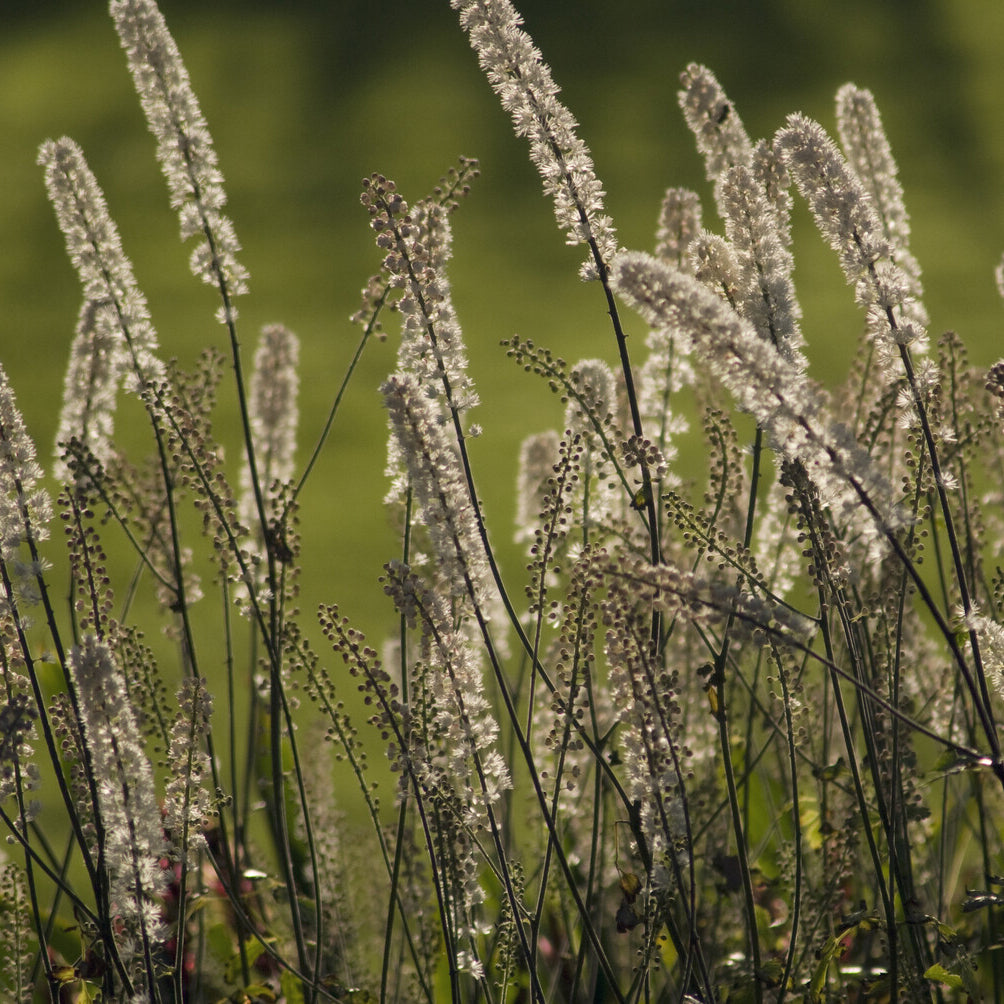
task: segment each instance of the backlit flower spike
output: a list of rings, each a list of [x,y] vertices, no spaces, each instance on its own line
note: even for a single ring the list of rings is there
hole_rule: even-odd
[[[271,489],[275,483],[284,484],[292,479],[298,421],[299,357],[299,342],[295,334],[281,324],[264,326],[255,352],[249,394],[250,407],[249,411],[258,475],[261,480],[267,516],[275,516],[270,510],[273,497]],[[246,461],[241,470],[241,486],[240,519],[245,527],[255,527],[258,523],[257,505]]]
[[[386,252],[383,263],[383,271],[391,287],[401,291],[396,307],[402,318],[401,343],[398,352],[398,370],[413,374],[430,397],[438,402],[440,421],[449,421],[452,412],[462,414],[478,404],[476,389],[469,373],[463,334],[453,304],[446,266],[452,255],[452,232],[449,221],[449,207],[432,200],[421,200],[412,207],[402,198],[393,181],[376,174],[365,180],[361,201],[370,214],[370,226],[375,231],[377,246]]]
[[[493,89],[512,118],[516,134],[528,138],[532,160],[542,178],[545,192],[554,202],[556,219],[570,245],[588,245],[590,252],[579,274],[588,280],[600,276],[597,256],[606,268],[617,250],[616,232],[604,209],[604,192],[596,175],[589,150],[576,134],[578,122],[558,99],[560,89],[553,81],[550,70],[528,34],[521,29],[522,18],[508,0],[451,0],[451,7],[459,13],[461,26],[466,32]]]
[[[122,249],[119,233],[109,213],[105,198],[78,145],[66,137],[42,144],[38,160],[44,171],[46,188],[71,259],[80,277],[85,303],[77,337],[84,342],[74,346],[74,355],[84,354],[88,343],[107,363],[91,360],[91,367],[104,371],[99,380],[105,384],[97,398],[107,400],[124,373],[126,389],[136,393],[164,378],[164,366],[157,357],[158,343],[145,298],[136,283],[131,264]],[[83,439],[83,428],[69,430],[72,413],[85,414],[93,405],[71,399],[94,392],[94,375],[84,367],[67,377],[66,431]]]
[[[788,249],[792,244],[791,226],[791,215],[793,200],[790,192],[791,178],[775,144],[761,139],[754,145],[752,164],[752,171],[757,184],[773,208],[777,235],[783,246]]]
[[[186,677],[178,688],[177,695],[178,713],[171,727],[168,755],[169,771],[163,802],[164,826],[176,855],[188,861],[189,867],[196,867],[198,852],[206,848],[205,832],[214,813],[214,805],[205,783],[211,776],[211,765],[204,744],[210,729],[213,701],[204,678]]]
[[[43,473],[37,462],[35,445],[27,431],[6,373],[0,365],[0,560],[8,564],[8,572],[22,568],[17,556],[20,546],[30,538],[36,542],[48,538],[48,524],[52,516],[51,499],[41,484]],[[32,569],[24,567],[25,578],[32,578]]]
[[[916,301],[911,292],[911,278],[893,259],[893,250],[865,188],[821,125],[798,113],[790,116],[776,138],[777,145],[797,187],[807,202],[821,232],[837,253],[847,281],[854,287],[856,301],[868,310],[868,330],[885,351],[914,342],[923,347],[927,333],[919,322]]]
[[[299,341],[296,335],[283,325],[273,324],[264,327],[256,350],[250,390],[251,411],[250,417],[260,475],[265,479],[266,487],[274,481],[285,482],[292,478],[298,420],[299,358]]]
[[[430,399],[412,374],[394,374],[380,387],[390,417],[392,454],[406,469],[408,482],[416,497],[418,520],[426,527],[440,574],[457,599],[468,599],[483,610],[494,592],[490,585],[489,571],[473,507],[460,466],[460,462]]]
[[[656,234],[656,243],[655,254],[659,258],[678,268],[686,268],[687,250],[691,242],[696,238],[702,227],[702,212],[698,195],[690,190],[682,188],[668,188],[661,203]]]
[[[176,44],[154,0],[111,0],[110,11],[128,59],[129,67],[150,129],[157,142],[157,156],[168,185],[171,206],[179,212],[182,241],[198,235],[200,239],[189,261],[194,276],[219,289],[224,302],[217,317],[228,325],[237,318],[232,299],[247,291],[247,273],[236,257],[240,249],[231,221],[221,212],[226,202],[223,180],[209,131]]]
[[[721,204],[720,186],[726,171],[732,166],[738,164],[751,165],[754,148],[737,112],[712,72],[701,64],[691,63],[681,76],[682,90],[678,92],[678,100],[688,126],[694,134],[699,152],[705,157],[706,177],[713,183],[716,203]]]
[[[672,472],[677,452],[673,440],[687,430],[688,424],[684,413],[676,411],[674,397],[683,387],[693,384],[694,376],[690,355],[692,344],[689,335],[674,326],[650,330],[646,340],[647,356],[638,378],[639,406],[643,428],[649,431],[669,466],[663,485],[675,486],[679,480]],[[693,263],[690,248],[702,233],[702,211],[699,197],[695,192],[682,188],[669,188],[665,193],[660,208],[656,234],[656,257],[679,270],[693,272]]]
[[[890,257],[890,248],[877,217],[860,181],[847,164],[833,141],[819,124],[800,114],[793,114],[777,135],[778,147],[800,192],[806,200],[820,230],[840,257],[840,262],[849,283],[856,284],[864,273],[880,259]]]
[[[815,481],[823,499],[844,522],[860,522],[863,501],[867,500],[871,509],[870,534],[885,533],[903,525],[904,518],[888,480],[847,429],[828,415],[826,392],[758,335],[750,324],[696,279],[640,252],[624,252],[616,258],[611,274],[615,290],[654,327],[675,324],[692,335],[696,354],[734,398],[739,408],[750,414],[766,433],[770,447],[785,457],[801,459]]]
[[[406,240],[411,269],[414,277],[397,306],[402,316],[402,341],[398,356],[399,370],[416,373],[427,391],[442,402],[444,420],[452,410],[462,414],[477,406],[479,399],[473,380],[468,371],[468,358],[462,330],[453,302],[446,266],[452,256],[452,231],[447,207],[423,199],[412,207],[410,233]]]
[[[728,239],[704,229],[689,245],[689,268],[682,270],[690,274],[734,309],[738,309],[738,302],[745,279],[734,249]]]
[[[520,446],[517,481],[515,542],[520,543],[534,542],[541,514],[545,507],[549,490],[549,481],[552,477],[559,457],[559,436],[554,430],[527,436]]]
[[[167,873],[160,866],[166,847],[152,767],[142,743],[142,732],[127,692],[121,669],[117,666],[110,647],[90,635],[70,653],[69,668],[76,687],[89,763],[94,773],[104,838],[102,859],[108,874],[110,900],[119,925],[117,930],[120,954],[127,959],[149,957],[156,943],[164,941],[167,933],[161,908]]]
[[[870,197],[873,208],[881,222],[883,233],[891,245],[893,259],[912,279],[912,294],[919,300],[922,294],[919,263],[910,251],[910,226],[897,166],[872,93],[849,83],[839,89],[836,96],[836,112],[838,133],[845,156]]]
[[[81,308],[75,335],[71,347],[56,438],[54,475],[61,483],[70,483],[75,479],[65,455],[65,445],[75,438],[102,464],[107,463],[113,452],[112,439],[118,385],[123,367],[124,344],[119,331],[97,323],[101,305],[86,299]]]
[[[772,204],[751,168],[738,163],[726,172],[721,189],[726,232],[740,269],[741,283],[737,296],[737,310],[753,324],[760,336],[775,346],[783,357],[798,368],[805,369],[808,363],[801,351],[804,344],[799,325],[801,313],[793,282],[793,258],[778,230],[777,204]]]

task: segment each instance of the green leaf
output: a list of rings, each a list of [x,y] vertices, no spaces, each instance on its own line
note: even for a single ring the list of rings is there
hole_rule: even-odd
[[[285,998],[286,1004],[304,1004],[304,998],[302,986],[300,980],[287,970],[283,970],[280,977],[280,984]]]
[[[238,952],[231,955],[227,961],[225,972],[225,979],[230,983],[237,983],[241,976],[242,970],[241,954]],[[244,943],[244,948],[248,966],[252,966],[266,948],[261,941],[255,938],[247,938]]]
[[[941,983],[955,990],[963,989],[964,981],[960,975],[951,972],[943,966],[939,964],[934,964],[923,974],[925,979]]]

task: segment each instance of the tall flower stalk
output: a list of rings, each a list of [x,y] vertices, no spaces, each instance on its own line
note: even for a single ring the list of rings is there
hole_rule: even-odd
[[[505,354],[559,397],[554,423],[523,438],[515,511],[523,570],[496,554],[499,503],[481,496],[479,466],[494,462],[492,431],[477,424],[476,339],[466,340],[449,268],[462,247],[451,218],[478,166],[465,157],[429,196],[410,202],[381,174],[364,180],[362,199],[382,262],[364,291],[363,333],[308,460],[298,471],[299,382],[315,361],[283,325],[265,328],[246,385],[234,302],[248,290],[215,150],[181,57],[154,0],[112,0],[110,5],[197,277],[218,290],[244,454],[230,459],[217,431],[225,356],[209,349],[191,370],[160,361],[156,332],[104,198],[75,142],[47,141],[38,160],[84,294],[67,370],[54,471],[70,569],[61,609],[46,556],[53,507],[5,372],[0,380],[0,818],[11,848],[0,877],[0,911],[10,922],[0,983],[18,1001],[46,980],[51,998],[164,1003],[183,1000],[544,1002],[745,1001],[791,1004],[881,997],[895,1002],[1004,997],[1004,962],[999,958],[1004,767],[997,724],[1004,685],[1004,574],[998,566],[1004,468],[1004,362],[975,373],[955,334],[931,344],[902,188],[873,95],[851,84],[836,93],[837,144],[820,124],[796,113],[769,138],[754,139],[712,71],[686,66],[677,100],[702,157],[718,220],[703,213],[699,193],[670,186],[655,211],[654,253],[621,249],[587,145],[510,0],[451,0],[489,82],[529,149],[566,240],[585,250],[582,277],[598,281],[615,337],[617,368],[598,350],[568,361],[527,337],[507,338]],[[401,334],[379,391],[390,432],[386,507],[400,542],[379,579],[395,629],[380,658],[346,613],[356,597],[319,604],[319,627],[332,651],[316,651],[299,596],[302,561],[344,561],[341,550],[318,555],[298,506],[340,438],[341,403],[368,344],[393,312]],[[799,311],[792,220],[795,195],[803,197],[861,309],[860,348],[847,379],[827,387],[810,372],[816,343],[850,334]],[[149,423],[149,457],[124,450],[113,417],[120,388],[139,395]],[[629,351],[622,305],[650,332]]]

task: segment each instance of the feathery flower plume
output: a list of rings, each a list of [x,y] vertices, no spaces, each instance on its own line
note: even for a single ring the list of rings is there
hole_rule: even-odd
[[[377,233],[376,244],[387,252],[382,266],[394,288],[403,291],[395,306],[402,317],[402,340],[398,354],[398,369],[414,375],[430,398],[440,402],[441,421],[447,421],[450,412],[463,413],[478,404],[477,394],[467,370],[468,365],[463,337],[453,304],[445,267],[452,256],[452,233],[449,221],[449,207],[432,200],[423,200],[410,208],[393,182],[378,174],[363,181],[362,202],[370,214],[370,226]]]
[[[298,376],[299,342],[295,334],[282,325],[269,325],[264,327],[255,353],[250,388],[250,419],[258,473],[266,492],[274,482],[285,483],[292,479],[298,417]],[[242,489],[240,517],[244,526],[255,526],[258,516],[247,463],[242,468]]]
[[[68,374],[60,430],[85,442],[100,459],[105,451],[100,439],[87,436],[88,426],[100,430],[103,420],[95,418],[95,412],[111,413],[101,404],[113,401],[118,381],[124,374],[126,389],[136,393],[163,378],[164,367],[157,357],[157,339],[145,299],[136,282],[131,264],[122,249],[119,233],[109,213],[104,196],[77,143],[66,137],[42,144],[38,160],[44,171],[46,188],[71,259],[79,275],[85,300],[73,353],[74,359]]]
[[[123,362],[124,346],[119,330],[98,325],[99,305],[88,299],[82,305],[74,339],[71,346],[70,359],[64,383],[63,401],[56,438],[56,460],[54,475],[60,482],[69,483],[74,478],[62,447],[76,437],[102,465],[111,458],[117,388]]]
[[[915,342],[922,350],[927,333],[918,321],[919,312],[912,291],[912,278],[893,260],[893,251],[881,223],[861,182],[841,155],[835,144],[819,124],[800,114],[794,114],[776,135],[776,145],[796,184],[808,204],[820,231],[837,253],[848,283],[854,286],[856,302],[866,308],[869,333],[884,350]]]
[[[836,96],[837,127],[843,149],[849,163],[871,199],[871,204],[881,223],[882,231],[891,246],[893,260],[911,277],[911,293],[919,300],[922,294],[919,263],[910,251],[910,227],[897,166],[872,92],[849,83],[839,89]]]
[[[461,26],[466,32],[493,89],[513,121],[516,134],[529,140],[532,160],[542,178],[545,194],[554,200],[556,218],[570,245],[587,244],[591,252],[579,272],[585,280],[599,277],[600,261],[606,268],[617,250],[616,232],[604,209],[604,192],[596,175],[589,150],[576,134],[577,122],[557,97],[561,89],[553,81],[550,70],[528,34],[521,29],[522,19],[509,0],[451,0],[451,7],[459,12]]]
[[[700,232],[702,223],[702,211],[698,195],[691,190],[680,188],[668,188],[661,203],[657,226],[655,255],[659,258],[678,268],[684,268],[689,245]]]
[[[646,339],[647,357],[641,369],[638,384],[638,402],[643,428],[655,433],[655,441],[661,450],[671,471],[677,450],[671,441],[689,428],[685,415],[672,411],[672,397],[684,387],[693,384],[694,375],[690,357],[692,345],[689,335],[675,327],[651,329]],[[693,265],[689,250],[702,231],[702,214],[699,196],[688,189],[668,188],[662,201],[657,225],[655,254],[657,258],[682,271],[690,271]],[[668,475],[670,484],[676,481],[674,475]]]
[[[426,807],[437,845],[446,852],[437,856],[437,866],[452,929],[458,943],[491,929],[477,913],[485,897],[479,874],[480,856],[474,834],[491,826],[490,816],[503,792],[512,787],[508,766],[497,747],[499,729],[485,692],[476,651],[462,629],[457,631],[454,610],[440,591],[429,588],[404,565],[388,564],[385,588],[397,606],[421,632],[421,656],[413,662],[412,703],[408,711],[406,746],[396,750],[403,794],[415,785]],[[457,967],[479,977],[484,973],[480,962],[467,951],[457,951]]]
[[[792,256],[778,231],[777,205],[770,202],[753,169],[743,164],[736,164],[725,173],[721,186],[721,203],[725,214],[726,234],[732,245],[739,267],[739,286],[736,305],[741,315],[750,321],[760,336],[774,345],[786,360],[799,368],[807,368],[807,361],[799,350],[804,343],[798,322],[801,312],[794,289]]]
[[[24,868],[13,862],[4,861],[0,866],[0,957],[3,961],[0,971],[0,990],[11,1004],[29,1004],[34,998],[31,976],[38,949],[38,939],[34,932],[33,917]]]
[[[535,538],[540,515],[545,505],[545,499],[549,492],[549,482],[559,455],[559,438],[556,432],[551,430],[531,435],[524,439],[520,448],[517,481],[516,543],[532,542]]]
[[[753,156],[753,146],[738,114],[714,75],[709,69],[693,62],[680,77],[683,88],[677,95],[686,123],[694,134],[699,152],[704,156],[707,179],[713,183],[716,202],[721,207],[721,184],[727,170],[734,165],[751,165]]]
[[[167,756],[170,770],[164,796],[164,825],[179,856],[187,859],[189,866],[194,866],[197,852],[205,846],[204,830],[214,811],[210,796],[203,783],[210,771],[209,757],[202,745],[209,731],[213,700],[204,679],[186,677],[178,691],[178,713],[171,727],[171,738]]]
[[[733,246],[724,237],[703,229],[689,247],[689,267],[683,271],[692,275],[709,290],[738,312],[740,292],[745,282]]]
[[[202,238],[190,257],[190,269],[197,278],[219,288],[224,302],[217,315],[222,323],[231,324],[237,316],[231,300],[247,291],[247,272],[236,258],[240,248],[231,220],[222,213],[226,197],[210,133],[176,45],[154,0],[112,0],[110,11],[128,59],[130,70],[150,129],[157,142],[157,156],[168,185],[171,207],[179,211],[182,241],[199,234]]]
[[[783,247],[790,248],[792,242],[791,231],[791,213],[793,202],[790,192],[791,184],[790,176],[777,148],[773,143],[760,139],[755,145],[753,151],[752,170],[758,186],[773,209],[777,236]]]
[[[141,732],[120,671],[109,646],[90,635],[70,653],[69,668],[78,693],[84,736],[94,773],[104,837],[102,858],[109,877],[110,908],[119,921],[119,953],[142,966],[151,959],[154,946],[166,936],[159,900],[167,882],[160,863],[166,849],[151,765],[140,740]]]
[[[397,454],[406,466],[409,480],[418,502],[420,522],[426,527],[440,574],[449,583],[454,596],[469,599],[483,610],[493,591],[489,587],[488,569],[472,505],[455,451],[451,446],[430,402],[415,377],[410,374],[394,374],[380,387],[389,413],[392,434]]]
[[[643,252],[625,252],[616,258],[612,272],[614,288],[651,324],[662,327],[674,323],[690,333],[698,353],[744,411],[750,413],[767,434],[771,447],[783,455],[800,459],[812,473],[823,498],[849,521],[860,511],[862,499],[868,499],[875,510],[873,516],[883,531],[902,525],[903,516],[896,505],[891,486],[850,432],[827,414],[825,392],[779,354],[775,348],[757,336],[751,325],[691,276],[679,272]]]
[[[801,114],[788,116],[787,126],[779,130],[776,139],[778,148],[798,188],[808,203],[820,230],[838,253],[848,282],[856,285],[864,273],[880,259],[890,257],[890,247],[862,185],[822,126]]]
[[[595,439],[594,421],[603,424],[608,416],[613,416],[616,408],[616,384],[614,375],[609,365],[601,359],[586,359],[575,363],[570,374],[570,384],[578,391],[575,397],[570,396],[566,406],[564,421],[565,428]]]
[[[0,560],[5,566],[18,599],[24,602],[37,602],[35,578],[43,569],[36,560],[22,561],[19,557],[20,546],[27,542],[35,543],[48,538],[48,524],[52,515],[50,496],[40,484],[43,473],[36,460],[35,446],[27,432],[6,373],[0,365]]]

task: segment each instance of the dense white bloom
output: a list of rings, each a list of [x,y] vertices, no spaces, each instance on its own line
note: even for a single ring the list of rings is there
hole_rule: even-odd
[[[249,413],[257,470],[263,492],[267,493],[274,483],[286,483],[292,478],[298,420],[299,342],[296,335],[280,324],[264,326],[255,354],[250,387]],[[251,527],[257,525],[258,517],[247,462],[242,467],[242,489],[240,519],[245,526]]]
[[[690,337],[676,326],[651,329],[646,340],[647,356],[638,377],[638,402],[642,425],[654,439],[668,464],[667,485],[678,483],[678,478],[671,473],[677,452],[672,440],[686,432],[689,426],[685,414],[673,410],[673,398],[682,388],[694,384],[694,372],[690,356],[692,345]],[[655,256],[681,271],[692,271],[693,265],[690,248],[702,233],[702,212],[699,198],[696,193],[684,188],[668,188],[663,198],[657,224]]]
[[[218,316],[223,323],[231,323],[236,316],[231,300],[246,291],[247,272],[236,258],[240,248],[231,222],[221,211],[226,202],[223,180],[208,128],[176,45],[154,0],[112,0],[110,11],[121,40],[149,127],[157,142],[157,156],[168,185],[171,206],[179,212],[182,240],[201,235],[189,261],[193,275],[220,289],[225,302]]]
[[[738,309],[738,298],[744,283],[744,278],[741,272],[739,261],[731,244],[724,237],[707,230],[702,230],[690,245],[688,268],[681,270],[693,274],[698,281],[734,309]]]
[[[58,481],[67,482],[72,480],[71,470],[63,456],[65,444],[75,437],[103,464],[112,456],[112,438],[117,390],[122,364],[124,344],[119,331],[98,325],[99,306],[88,299],[82,305],[74,339],[71,347],[70,360],[64,383],[63,403],[56,438],[56,461],[54,473]]]
[[[765,191],[750,167],[737,163],[725,173],[721,188],[722,207],[725,213],[726,234],[731,243],[739,267],[736,305],[741,315],[751,322],[761,337],[773,344],[787,361],[798,368],[805,369],[807,362],[801,352],[803,341],[798,322],[801,312],[794,289],[792,256],[779,233],[777,206],[769,201]]]
[[[429,398],[436,401],[441,421],[445,422],[477,405],[477,394],[467,370],[468,365],[462,332],[453,305],[446,267],[452,255],[452,235],[447,207],[431,200],[423,200],[410,208],[393,183],[379,174],[364,180],[361,201],[370,213],[370,226],[375,232],[377,246],[386,252],[382,267],[392,289],[401,291],[395,306],[402,317],[401,342],[398,352],[398,369],[413,374]]]
[[[764,140],[755,143],[751,168],[760,192],[765,196],[774,213],[776,234],[783,247],[789,248],[792,242],[791,231],[791,213],[793,201],[790,191],[791,180],[786,167],[775,144]]]
[[[520,448],[517,481],[516,543],[534,542],[540,515],[544,508],[545,498],[549,492],[548,480],[552,478],[559,455],[559,438],[556,432],[550,430],[544,433],[534,434],[524,439]]]
[[[593,436],[595,432],[594,422],[604,423],[608,416],[613,416],[616,406],[616,385],[614,375],[609,365],[601,359],[581,360],[572,367],[569,381],[577,394],[569,396],[564,419],[565,428],[577,433]]]
[[[665,193],[661,204],[657,226],[655,255],[659,258],[679,268],[684,268],[689,245],[701,230],[702,213],[699,197],[691,190],[680,188],[669,188]]]
[[[19,547],[30,538],[36,542],[47,538],[49,522],[52,516],[50,496],[40,484],[43,473],[36,460],[35,446],[27,432],[6,373],[0,365],[0,558],[7,566],[15,588],[29,590],[22,598],[29,598],[35,570],[33,561],[22,564],[18,559]]]
[[[798,188],[806,200],[820,230],[837,253],[847,280],[854,288],[857,302],[867,309],[875,307],[879,310],[869,320],[869,331],[886,353],[897,346],[916,342],[918,349],[925,344],[926,334],[920,319],[923,315],[911,293],[911,277],[895,262],[893,250],[870,198],[860,180],[841,155],[835,144],[820,125],[800,114],[794,114],[777,134],[776,144]]]
[[[287,481],[292,477],[298,417],[298,385],[299,342],[296,335],[281,325],[269,325],[263,328],[254,360],[254,368],[251,382],[250,419],[260,474],[268,481]]]
[[[477,390],[467,370],[468,364],[463,335],[452,301],[446,266],[452,254],[452,237],[447,207],[426,199],[410,208],[391,181],[377,174],[365,180],[361,200],[370,213],[370,226],[377,233],[376,244],[386,252],[382,267],[392,287],[402,291],[396,305],[402,319],[398,363],[399,372],[409,374],[420,387],[437,424],[446,426],[478,404]],[[408,485],[407,466],[396,435],[389,440],[386,473],[393,480],[384,501],[388,504],[400,500]]]
[[[456,597],[469,599],[482,608],[494,591],[489,588],[488,569],[473,507],[456,451],[451,446],[430,402],[415,378],[409,374],[394,374],[380,388],[389,414],[393,439],[418,503],[419,521],[426,527],[439,571]]]
[[[849,163],[871,199],[871,204],[881,223],[882,231],[892,247],[892,258],[911,278],[911,294],[919,299],[921,292],[919,263],[910,252],[910,226],[896,164],[872,93],[849,83],[839,89],[836,97],[837,125],[841,143]]]
[[[60,442],[77,435],[102,459],[108,452],[102,436],[110,432],[111,410],[118,381],[125,375],[126,388],[137,393],[162,378],[164,369],[157,356],[157,338],[145,300],[136,282],[130,262],[123,252],[119,233],[109,213],[105,199],[77,144],[66,137],[42,144],[38,162],[44,169],[46,187],[71,259],[79,275],[85,298],[68,373],[60,426]]]
[[[568,244],[589,244],[591,252],[582,269],[583,278],[597,278],[597,267],[593,253],[607,266],[617,250],[616,232],[604,209],[604,192],[596,175],[589,150],[576,134],[577,122],[557,96],[561,90],[553,81],[550,70],[528,35],[519,27],[523,21],[509,0],[451,0],[451,7],[459,12],[460,21],[503,108],[511,115],[517,136],[526,136],[530,143],[531,157],[543,181],[545,193],[554,200],[557,223],[566,232]]]
[[[157,903],[167,881],[160,863],[166,848],[151,764],[143,747],[137,718],[130,702],[122,674],[108,646],[90,635],[70,653],[69,667],[77,693],[85,741],[97,791],[103,836],[103,857],[109,878],[111,909],[123,926],[119,952],[143,957],[143,943],[149,948],[167,934]]]
[[[402,339],[398,354],[398,369],[416,376],[429,396],[441,402],[442,420],[446,420],[451,412],[464,413],[479,404],[477,392],[468,371],[468,363],[462,330],[453,303],[446,267],[452,255],[452,232],[447,208],[432,201],[419,201],[398,225],[399,278],[404,284],[404,293],[397,305],[402,318]]]
[[[694,134],[699,152],[704,156],[707,179],[713,182],[716,201],[721,208],[721,184],[728,169],[736,164],[751,165],[753,156],[753,146],[737,112],[712,72],[704,66],[695,63],[689,65],[681,77],[683,88],[678,94],[678,100],[688,126]]]
[[[172,725],[168,759],[170,774],[165,788],[164,807],[164,825],[179,856],[186,858],[190,867],[195,865],[197,852],[205,846],[204,831],[213,812],[212,800],[203,783],[211,771],[209,758],[203,744],[208,733],[213,701],[205,680],[187,677],[178,689],[177,700],[179,710]]]
[[[820,230],[840,256],[840,262],[848,281],[853,284],[879,259],[891,257],[889,245],[862,185],[822,126],[801,114],[788,116],[787,126],[779,130],[776,138],[777,146],[796,184],[809,206]]]
[[[882,531],[902,524],[903,517],[895,503],[892,488],[863,448],[854,439],[848,429],[827,415],[825,392],[796,367],[785,360],[774,347],[758,337],[752,327],[698,281],[643,253],[629,252],[617,257],[612,272],[615,289],[653,325],[662,326],[675,323],[692,335],[697,352],[718,380],[730,391],[741,409],[751,414],[767,435],[770,446],[784,456],[801,460],[809,470],[824,500],[849,520],[859,511],[862,498],[869,498]]]

